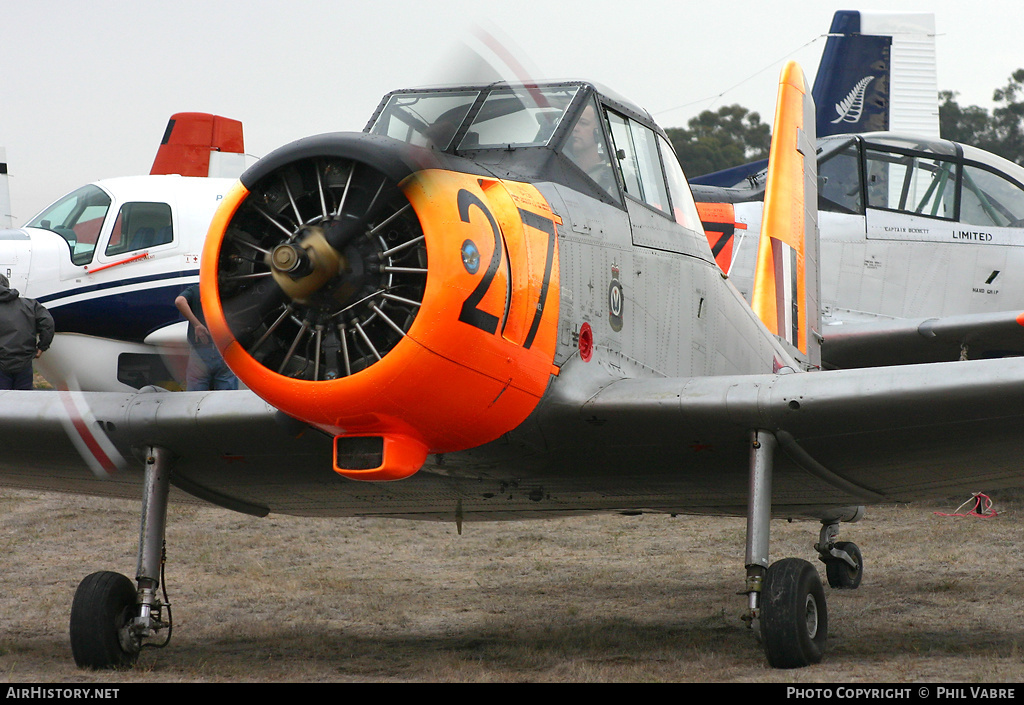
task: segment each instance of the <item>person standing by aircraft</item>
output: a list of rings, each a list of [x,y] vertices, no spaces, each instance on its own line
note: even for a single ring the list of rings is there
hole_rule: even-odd
[[[46,308],[33,299],[21,297],[18,291],[9,287],[9,279],[0,273],[0,389],[30,390],[34,379],[32,362],[50,347],[55,331],[53,318]]]
[[[190,346],[190,355],[186,373],[186,387],[188,391],[225,390],[237,390],[238,380],[227,366],[214,343],[206,326],[201,304],[198,283],[185,289],[175,300],[175,305],[189,323],[187,335]]]

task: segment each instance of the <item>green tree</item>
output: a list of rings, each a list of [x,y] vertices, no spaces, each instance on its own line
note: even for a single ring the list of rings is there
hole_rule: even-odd
[[[997,104],[991,114],[984,108],[977,106],[960,106],[956,99],[957,93],[950,91],[941,91],[939,95],[939,109],[940,135],[945,139],[972,145],[999,155],[1024,166],[1024,68],[1013,71],[1007,85],[994,91],[992,100]]]
[[[693,177],[736,166],[768,157],[771,135],[769,126],[761,122],[759,114],[736,104],[722,107],[715,111],[706,110],[690,120],[687,128],[667,128],[666,132],[688,177]]]

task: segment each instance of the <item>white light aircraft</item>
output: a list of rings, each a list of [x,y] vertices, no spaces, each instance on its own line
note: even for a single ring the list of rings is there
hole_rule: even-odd
[[[819,139],[830,135],[884,131],[907,132],[926,137],[939,138],[938,92],[936,70],[935,19],[933,14],[877,11],[837,11],[834,15],[813,85],[812,96],[818,111],[816,133]],[[765,169],[768,160],[762,160],[689,179],[692,185],[728,187],[743,185]],[[716,253],[730,246],[731,231],[719,232],[712,244]]]
[[[6,273],[12,287],[44,304],[55,318],[57,334],[51,348],[37,361],[37,369],[55,384],[73,380],[85,390],[130,391],[150,384],[172,388],[182,379],[188,351],[184,323],[172,302],[187,285],[198,283],[199,257],[212,214],[245,165],[241,122],[203,113],[178,113],[171,118],[149,175],[109,179],[86,185],[59,199],[20,228],[0,230],[0,272]]]

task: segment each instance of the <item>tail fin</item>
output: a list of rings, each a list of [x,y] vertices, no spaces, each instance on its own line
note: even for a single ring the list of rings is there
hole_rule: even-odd
[[[817,123],[818,138],[833,134],[879,131],[905,132],[938,138],[939,134],[934,15],[930,13],[836,11],[815,80],[813,91],[814,102],[819,108]]]
[[[212,177],[216,176],[237,177],[245,168],[244,142],[241,121],[204,113],[179,113],[171,116],[151,170],[150,174],[180,174],[184,176]]]
[[[698,202],[696,204],[700,219],[717,264],[722,271],[729,274],[733,260],[734,242],[734,234],[737,229],[745,230],[747,225],[736,221],[734,204],[722,202]]]
[[[5,149],[0,148],[0,229],[7,229],[12,227],[12,217],[8,178],[8,172]]]
[[[820,281],[818,265],[817,188],[815,109],[802,70],[794,61],[784,67],[780,81],[768,170],[761,232],[752,297],[752,307],[771,332],[787,341],[802,352],[812,366],[820,366],[820,319],[819,315]]]

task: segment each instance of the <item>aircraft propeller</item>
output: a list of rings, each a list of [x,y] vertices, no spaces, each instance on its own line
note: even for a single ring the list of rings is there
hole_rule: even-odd
[[[354,158],[309,157],[287,162],[259,178],[234,216],[220,252],[218,282],[227,322],[245,350],[267,368],[295,379],[322,380],[351,375],[381,359],[410,328],[422,301],[426,280],[426,247],[418,219],[396,183],[387,176]]]

